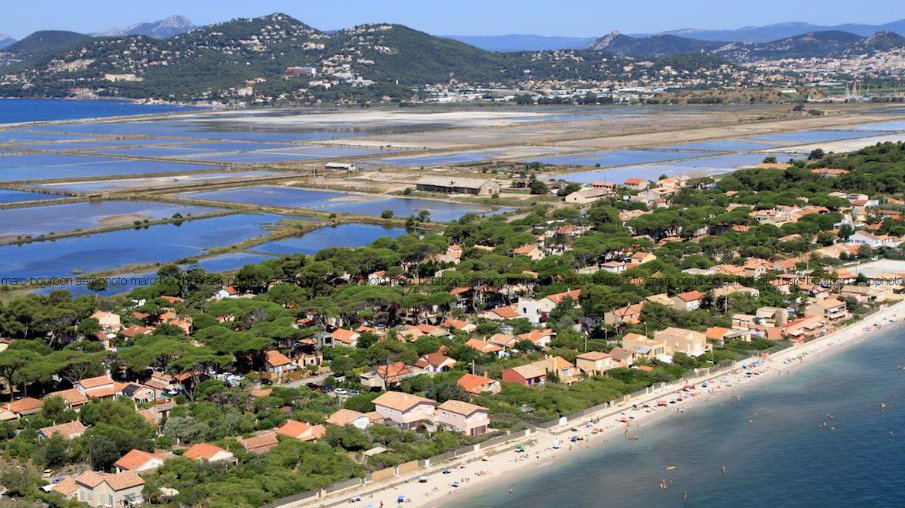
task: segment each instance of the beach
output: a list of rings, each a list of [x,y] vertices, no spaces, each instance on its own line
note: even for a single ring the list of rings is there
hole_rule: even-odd
[[[879,327],[899,326],[905,314],[905,301],[876,312],[859,322],[807,343],[780,351],[763,360],[751,359],[739,363],[725,371],[678,384],[673,384],[652,393],[550,429],[537,431],[529,436],[468,455],[459,460],[432,466],[381,484],[374,484],[339,492],[320,499],[282,505],[287,506],[396,506],[401,496],[404,500],[402,505],[411,507],[447,505],[456,506],[456,500],[476,491],[505,491],[526,474],[578,457],[609,442],[624,442],[629,434],[644,432],[645,427],[697,405],[731,401],[747,388],[790,374],[799,366],[853,346],[872,336]],[[517,444],[524,444],[525,453],[518,453],[513,450]],[[581,440],[572,443],[572,436]]]

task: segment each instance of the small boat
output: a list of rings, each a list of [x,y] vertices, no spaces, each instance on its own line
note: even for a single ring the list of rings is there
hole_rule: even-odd
[[[678,466],[670,464],[672,465],[665,466],[667,471],[672,471],[678,468],[676,467]]]

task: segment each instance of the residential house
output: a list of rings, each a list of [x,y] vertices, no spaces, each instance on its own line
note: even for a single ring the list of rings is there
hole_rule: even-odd
[[[449,400],[437,406],[434,418],[437,424],[469,436],[479,436],[487,432],[490,422],[487,408],[466,402],[455,400]]]
[[[552,357],[548,356],[543,359],[536,361],[530,364],[547,371],[548,377],[553,376],[562,383],[570,384],[579,378],[579,373],[572,363],[559,356]]]
[[[434,374],[439,372],[443,372],[451,370],[457,364],[456,360],[446,356],[441,350],[421,356],[419,359],[414,365],[419,368],[425,373],[430,374]]]
[[[155,470],[165,463],[162,456],[136,449],[132,449],[113,464],[115,469],[119,473],[129,471],[138,473]]]
[[[323,437],[326,432],[326,428],[322,425],[314,425],[290,419],[281,426],[276,429],[276,433],[283,436],[300,440],[301,441],[315,441]]]
[[[417,374],[414,370],[403,362],[394,362],[387,365],[379,365],[372,371],[360,374],[360,383],[364,386],[371,388],[379,388],[385,390],[407,378]]]
[[[635,333],[627,333],[622,340],[622,347],[633,352],[636,357],[655,358],[668,356],[666,342],[662,339],[651,339],[643,335]]]
[[[468,333],[472,333],[477,329],[476,325],[463,320],[459,320],[451,318],[447,318],[443,323],[443,326],[447,326],[445,327]]]
[[[702,305],[705,294],[699,291],[690,291],[677,294],[671,298],[672,304],[676,310],[685,311],[691,311],[699,309]]]
[[[611,326],[628,325],[639,324],[641,316],[644,306],[644,302],[641,303],[630,305],[607,312],[604,315],[604,323]]]
[[[526,333],[520,334],[517,336],[519,341],[525,340],[533,343],[537,348],[545,348],[549,346],[555,334],[552,329],[533,329]]]
[[[805,341],[822,335],[828,331],[828,327],[822,316],[818,315],[809,315],[786,323],[782,328],[782,335],[790,340],[797,342]]]
[[[752,334],[749,329],[735,329],[715,326],[709,328],[705,331],[705,335],[708,341],[721,347],[725,345],[725,343],[733,341],[740,341],[751,342]]]
[[[609,352],[612,358],[617,364],[620,367],[628,367],[632,365],[634,358],[634,354],[631,350],[621,347],[616,347]]]
[[[900,244],[903,240],[902,238],[889,235],[880,235],[869,233],[865,231],[858,231],[851,235],[848,240],[848,243],[856,245],[867,245],[873,248],[894,247]]]
[[[326,423],[342,427],[348,426],[352,426],[362,430],[366,429],[371,423],[370,418],[365,414],[349,409],[342,408],[338,410],[330,415],[326,420]]]
[[[513,253],[516,255],[528,256],[531,260],[536,261],[543,259],[545,255],[542,249],[535,244],[529,244],[514,249]]]
[[[631,265],[641,265],[656,260],[657,256],[652,253],[644,252],[637,252],[631,255]]]
[[[113,474],[87,471],[74,478],[77,489],[72,497],[90,506],[98,508],[122,508],[136,506],[144,503],[143,495],[144,481],[136,472],[129,471]]]
[[[218,446],[208,443],[197,443],[189,448],[183,453],[183,457],[193,460],[205,461],[209,463],[226,462],[235,464],[238,460],[233,453],[226,450]]]
[[[271,431],[265,431],[251,437],[238,439],[239,443],[250,453],[260,455],[268,452],[279,443],[275,432]]]
[[[126,383],[123,387],[118,389],[118,393],[132,400],[136,403],[147,403],[156,399],[155,389],[134,383]]]
[[[345,346],[352,347],[357,346],[357,342],[361,335],[357,332],[350,330],[340,328],[332,332],[331,336],[334,346],[338,343]]]
[[[122,329],[122,324],[120,316],[111,312],[97,311],[90,316],[90,318],[97,320],[102,330],[106,332],[117,333]]]
[[[702,355],[711,350],[711,346],[706,342],[706,337],[703,333],[691,330],[673,327],[669,327],[654,334],[654,340],[666,342],[666,353],[672,355],[679,353],[683,353],[689,356],[697,357]]]
[[[608,370],[618,367],[610,354],[597,351],[593,351],[577,355],[576,360],[576,367],[582,372],[588,375],[602,375]]]
[[[437,402],[433,400],[415,395],[399,392],[389,391],[384,393],[372,401],[378,414],[386,420],[402,428],[414,428],[425,422],[432,422]]]
[[[265,362],[266,372],[269,376],[270,380],[276,383],[281,383],[288,374],[298,368],[291,360],[280,352],[275,350],[270,350],[265,353],[266,357]]]
[[[521,313],[519,311],[516,305],[508,305],[494,308],[480,313],[479,317],[483,319],[495,321],[517,319],[525,316]]]
[[[83,394],[74,388],[48,393],[44,398],[45,400],[50,397],[58,397],[62,399],[69,408],[77,409],[89,401],[88,397]]]
[[[502,372],[501,378],[503,382],[511,382],[520,384],[524,386],[532,386],[543,385],[546,383],[547,373],[545,369],[532,364],[529,364],[507,369]]]
[[[68,440],[74,439],[82,436],[87,429],[79,420],[74,420],[74,421],[41,428],[38,432],[38,437],[41,439],[46,439],[55,435],[59,435]]]
[[[12,417],[3,419],[14,419],[39,413],[43,405],[43,401],[30,397],[25,397],[25,398],[14,400],[4,405],[4,410]]]
[[[499,381],[483,376],[472,374],[464,374],[457,382],[458,385],[469,394],[478,395],[484,393],[488,393],[495,394],[501,392],[501,386]]]
[[[81,393],[91,399],[113,397],[116,393],[116,386],[113,380],[108,375],[103,375],[95,377],[81,380],[76,383],[75,388]]]
[[[466,340],[465,345],[483,354],[496,354],[498,355],[503,352],[504,348],[496,344],[475,338]]]
[[[845,303],[834,298],[825,298],[812,301],[806,308],[805,315],[815,315],[826,319],[831,323],[847,319],[851,316]]]

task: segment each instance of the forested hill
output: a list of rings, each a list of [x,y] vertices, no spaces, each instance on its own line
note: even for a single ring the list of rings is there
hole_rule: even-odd
[[[73,88],[89,88],[108,95],[185,99],[215,98],[251,84],[257,89],[270,88],[276,95],[307,86],[309,81],[326,81],[351,86],[375,83],[379,85],[408,87],[454,81],[493,83],[533,77],[548,78],[607,78],[623,72],[622,58],[585,50],[565,58],[554,52],[504,54],[487,51],[450,39],[433,36],[401,25],[387,24],[363,25],[330,33],[322,32],[284,14],[274,14],[260,18],[240,19],[207,26],[163,40],[142,36],[120,36],[65,40],[52,52],[44,45],[39,53],[13,51],[6,54],[6,65],[0,69],[8,84],[0,88],[3,95],[63,95]],[[286,68],[295,66],[316,69],[316,76],[306,76],[304,80],[283,78]],[[701,60],[688,60],[694,71],[699,68]]]

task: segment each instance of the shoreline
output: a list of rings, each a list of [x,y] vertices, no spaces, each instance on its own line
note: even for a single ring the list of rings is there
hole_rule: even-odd
[[[726,395],[737,395],[738,390],[776,379],[813,358],[851,347],[865,340],[878,330],[877,326],[901,326],[905,313],[905,300],[879,310],[855,323],[809,342],[781,350],[764,359],[750,358],[739,362],[723,371],[703,375],[687,381],[674,383],[641,397],[630,400],[548,429],[539,429],[521,438],[516,437],[492,450],[474,452],[458,460],[437,465],[395,478],[385,485],[369,485],[336,492],[323,498],[272,505],[286,507],[318,506],[322,507],[354,505],[350,500],[357,497],[363,505],[377,507],[403,506],[397,502],[400,495],[405,497],[404,506],[415,508],[425,506],[454,506],[464,497],[491,489],[509,489],[507,484],[530,468],[548,467],[576,452],[605,445],[612,436],[622,440],[627,426],[633,431],[690,408]],[[526,445],[526,453],[516,455],[512,448],[520,444]],[[582,441],[570,443],[571,435],[582,436]],[[418,483],[418,478],[425,478],[427,483]],[[694,386],[691,390],[682,389],[689,385]],[[445,468],[450,474],[441,473]],[[457,481],[458,487],[450,486]],[[657,402],[666,403],[658,407]]]

